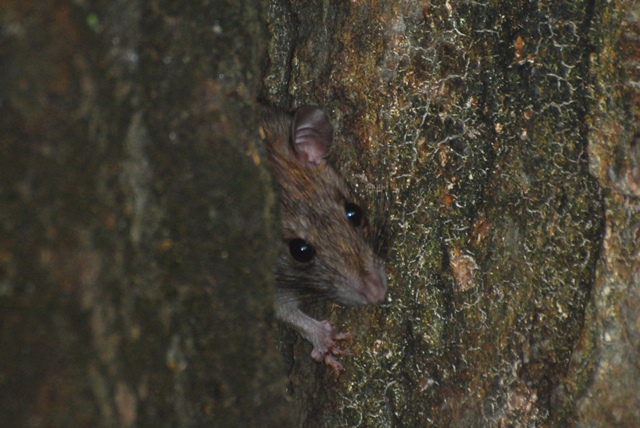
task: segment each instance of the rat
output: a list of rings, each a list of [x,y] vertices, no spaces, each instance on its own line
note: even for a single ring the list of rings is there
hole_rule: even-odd
[[[276,317],[297,332],[312,344],[312,360],[323,362],[337,372],[344,368],[335,357],[350,354],[348,350],[340,348],[339,342],[353,338],[351,334],[335,332],[330,321],[313,319],[300,308],[305,303],[328,300],[347,306],[377,304],[384,301],[387,288],[387,281],[384,262],[374,249],[374,231],[368,222],[364,211],[349,186],[327,160],[332,145],[334,130],[327,115],[319,107],[304,105],[291,114],[273,110],[265,110],[261,130],[267,146],[270,165],[273,171],[280,199],[280,213],[282,224],[282,248],[276,266]]]

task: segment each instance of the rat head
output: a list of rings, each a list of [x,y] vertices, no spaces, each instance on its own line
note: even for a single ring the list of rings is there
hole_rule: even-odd
[[[262,122],[271,162],[280,194],[283,229],[283,250],[278,262],[277,275],[279,293],[293,292],[299,297],[315,300],[327,298],[346,305],[376,304],[384,301],[387,285],[384,265],[373,249],[373,234],[362,207],[342,178],[325,160],[333,143],[333,128],[323,111],[313,106],[303,106],[297,110],[293,116],[270,112]]]

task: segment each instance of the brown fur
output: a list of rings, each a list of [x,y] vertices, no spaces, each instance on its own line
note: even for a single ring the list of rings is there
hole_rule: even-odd
[[[359,204],[354,194],[339,175],[328,162],[323,160],[316,166],[301,165],[296,155],[294,120],[291,115],[271,110],[266,112],[262,124],[269,153],[270,164],[274,173],[280,198],[280,213],[283,231],[281,252],[276,269],[277,293],[276,309],[279,318],[297,330],[314,345],[314,359],[324,358],[325,362],[335,368],[340,365],[330,354],[341,355],[333,340],[337,338],[328,325],[313,319],[300,311],[299,307],[302,302],[330,299],[345,305],[359,305],[380,302],[386,291],[386,280],[383,261],[373,252],[373,234],[365,216],[361,225],[356,227],[350,223],[345,211],[345,202]],[[295,260],[290,253],[288,243],[295,238],[303,239],[315,248],[315,257],[311,262],[303,263]]]

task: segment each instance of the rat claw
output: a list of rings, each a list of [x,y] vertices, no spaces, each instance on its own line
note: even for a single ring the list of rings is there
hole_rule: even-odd
[[[317,362],[324,362],[328,365],[331,365],[326,361],[338,362],[332,356],[352,356],[355,354],[349,349],[342,349],[334,346],[327,349],[329,350],[322,352],[321,350],[315,349],[312,350],[311,355],[312,359]]]
[[[348,333],[339,333],[335,335],[334,335],[333,339],[336,341],[342,341],[351,340],[355,337],[352,334],[347,332]]]
[[[335,348],[331,350],[331,354],[335,355],[336,356],[353,356],[354,354],[350,349],[346,348],[346,349]]]
[[[332,353],[327,353],[324,358],[324,363],[331,368],[334,372],[338,373],[343,370],[344,370],[344,368],[341,363],[336,360],[331,354]]]
[[[336,372],[343,371],[343,366],[339,363],[335,357],[344,356],[349,356],[353,355],[352,351],[348,349],[343,349],[339,346],[339,342],[353,339],[353,335],[349,333],[336,333],[333,329],[333,324],[326,320],[318,323],[318,327],[313,341],[314,347],[311,353],[312,359],[317,362],[326,364]]]

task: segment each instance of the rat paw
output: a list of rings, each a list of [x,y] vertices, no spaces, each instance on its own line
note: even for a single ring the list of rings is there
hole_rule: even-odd
[[[333,329],[333,324],[326,320],[318,322],[316,331],[314,333],[314,337],[312,341],[314,348],[311,354],[312,359],[318,362],[323,362],[337,372],[343,370],[343,366],[333,357],[340,356],[347,356],[352,355],[351,351],[347,349],[343,349],[339,347],[339,342],[353,339],[353,335],[349,333],[336,333]]]

